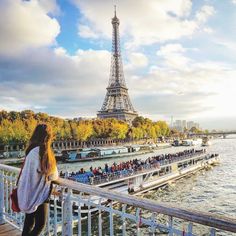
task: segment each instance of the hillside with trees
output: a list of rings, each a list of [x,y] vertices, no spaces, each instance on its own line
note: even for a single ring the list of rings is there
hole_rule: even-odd
[[[44,122],[49,124],[52,126],[54,135],[56,140],[74,139],[84,141],[91,139],[100,138],[125,139],[128,138],[137,139],[150,138],[155,139],[160,136],[168,136],[170,132],[170,129],[165,121],[160,121],[154,122],[149,119],[140,116],[134,119],[132,126],[122,121],[114,119],[103,119],[71,120],[50,116],[45,113],[35,113],[30,110],[25,110],[20,112],[12,111],[8,112],[3,110],[4,111],[0,111],[0,143],[6,144],[9,143],[27,142],[37,124]]]

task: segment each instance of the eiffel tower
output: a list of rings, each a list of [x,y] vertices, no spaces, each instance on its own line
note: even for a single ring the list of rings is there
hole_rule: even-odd
[[[101,109],[97,114],[98,118],[114,118],[125,121],[131,123],[134,118],[138,116],[137,112],[134,109],[130,100],[128,93],[128,88],[126,87],[124,75],[123,70],[121,54],[120,46],[119,27],[120,22],[116,15],[116,6],[115,9],[114,16],[111,21],[113,29],[112,40],[112,50],[111,65],[109,82],[106,95]]]

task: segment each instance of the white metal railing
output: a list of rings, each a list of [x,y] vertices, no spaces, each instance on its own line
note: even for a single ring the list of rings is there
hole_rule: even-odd
[[[185,236],[208,235],[224,235],[226,236],[235,235],[236,231],[236,219],[221,216],[197,211],[182,209],[170,204],[161,204],[151,200],[144,199],[130,195],[123,194],[93,186],[83,184],[69,180],[59,178],[54,184],[57,194],[51,196],[50,211],[48,222],[44,235],[86,235],[149,235],[167,235],[171,236],[178,235]],[[15,213],[11,211],[10,204],[9,195],[15,183],[19,170],[18,168],[0,165],[0,224],[5,221],[9,222],[19,229],[22,229],[24,215],[21,213]]]

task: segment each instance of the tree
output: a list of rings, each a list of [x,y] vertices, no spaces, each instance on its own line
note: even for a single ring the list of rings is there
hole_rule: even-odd
[[[92,136],[93,132],[93,128],[91,123],[81,122],[79,122],[79,125],[77,127],[77,136],[78,140],[85,141],[90,137]]]
[[[15,134],[12,128],[12,122],[8,121],[10,120],[5,119],[1,122],[0,129],[0,139],[2,143],[7,144],[12,141],[14,140]]]
[[[195,127],[192,127],[190,130],[190,132],[194,133],[198,134],[196,133],[201,133],[201,130]]]
[[[158,121],[157,124],[160,128],[160,132],[161,136],[168,136],[170,131],[170,130],[166,122],[164,121]]]
[[[14,133],[14,137],[11,138],[16,142],[24,142],[28,141],[30,137],[28,131],[27,133],[26,127],[23,121],[19,119],[15,120],[12,124],[12,129]]]
[[[128,128],[129,130],[128,124],[121,122],[113,122],[111,125],[111,131],[109,135],[109,137],[113,138],[114,139],[125,139],[127,136]]]

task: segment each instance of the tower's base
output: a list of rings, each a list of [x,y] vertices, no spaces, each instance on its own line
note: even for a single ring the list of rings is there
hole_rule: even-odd
[[[98,118],[103,119],[111,118],[115,118],[119,120],[122,120],[126,122],[130,123],[139,115],[135,112],[121,111],[99,111],[97,115]]]

